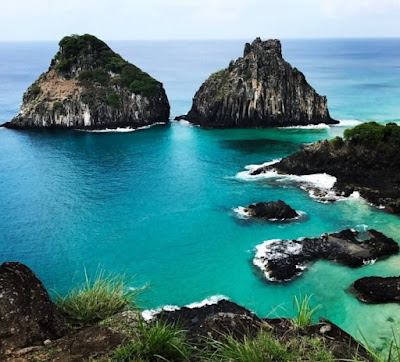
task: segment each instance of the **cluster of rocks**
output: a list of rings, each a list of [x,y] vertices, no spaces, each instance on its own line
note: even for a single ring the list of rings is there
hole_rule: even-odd
[[[375,230],[368,230],[360,239],[360,233],[353,230],[344,230],[338,233],[324,234],[318,238],[306,238],[298,240],[273,240],[265,242],[257,247],[257,253],[253,262],[256,265],[262,270],[268,279],[276,281],[286,281],[301,273],[306,268],[306,264],[321,259],[330,260],[353,268],[363,266],[369,262],[384,259],[399,252],[399,245],[392,239]]]

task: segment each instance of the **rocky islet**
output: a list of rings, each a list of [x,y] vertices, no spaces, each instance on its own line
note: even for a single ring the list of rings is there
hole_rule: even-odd
[[[42,74],[27,90],[23,96],[23,101],[20,111],[5,127],[18,129],[37,128],[100,129],[123,127],[137,128],[154,124],[168,122],[170,107],[163,85],[148,74],[125,60],[118,54],[113,51],[102,41],[91,34],[66,36],[59,43],[60,49],[52,60],[48,71]]]
[[[235,61],[231,61],[228,67],[211,75],[202,85],[193,98],[193,104],[188,114],[176,118],[183,119],[206,128],[257,128],[283,126],[317,124],[321,123],[332,124],[339,123],[330,117],[326,97],[319,95],[307,82],[304,74],[283,59],[280,40],[272,39],[265,41],[257,38],[251,43],[246,43],[243,56]]]

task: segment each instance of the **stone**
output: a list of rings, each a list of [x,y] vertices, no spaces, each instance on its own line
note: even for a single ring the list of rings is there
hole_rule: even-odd
[[[243,57],[231,62],[227,68],[213,74],[205,81],[195,95],[191,109],[187,115],[178,117],[176,119],[184,119],[197,125],[209,128],[254,128],[325,123],[330,124],[339,123],[330,117],[326,97],[320,96],[307,82],[303,74],[283,59],[280,40],[273,39],[265,41],[257,38],[250,44],[245,44]]]
[[[372,276],[361,278],[355,281],[351,288],[354,293],[359,300],[366,303],[400,303],[400,276],[394,277],[385,277]]]
[[[317,238],[303,238],[296,240],[269,240],[256,247],[257,251],[252,263],[260,268],[266,278],[271,281],[275,281],[279,282],[291,280],[294,276],[299,275],[305,270],[308,263],[321,259],[330,260],[352,268],[360,267],[374,261],[380,260],[399,253],[399,246],[394,240],[375,230],[372,229],[363,233],[353,230],[344,230],[338,233],[324,234]]]
[[[170,107],[165,91],[162,84],[134,65],[126,61],[118,54],[112,51],[104,42],[89,34],[80,36],[76,35],[64,37],[59,43],[60,47],[58,52],[52,60],[48,71],[40,76],[24,93],[22,106],[17,116],[2,126],[19,129],[36,128],[101,129],[123,127],[137,128],[154,124],[168,122]]]
[[[282,200],[266,202],[261,202],[247,206],[244,210],[247,214],[254,217],[266,219],[271,220],[284,220],[293,219],[299,217],[299,214]]]
[[[5,262],[0,267],[0,355],[12,350],[19,349],[36,345],[42,345],[44,340],[60,338],[63,334],[65,330],[63,320],[43,285],[31,270],[26,266],[20,263],[14,262]]]

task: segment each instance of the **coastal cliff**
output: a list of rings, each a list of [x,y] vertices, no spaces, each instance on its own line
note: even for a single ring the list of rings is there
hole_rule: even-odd
[[[359,192],[361,196],[376,206],[382,206],[388,211],[400,215],[400,127],[394,123],[390,123],[385,126],[371,122],[359,125],[352,129],[345,130],[344,139],[337,137],[330,141],[322,141],[306,146],[300,151],[283,159],[271,166],[261,167],[253,171],[253,175],[259,174],[272,169],[284,174],[308,175],[310,174],[327,173],[338,178],[333,188],[336,193],[347,197],[355,191]]]
[[[320,96],[307,82],[303,74],[283,59],[280,40],[271,40],[263,41],[257,37],[251,44],[246,43],[243,56],[229,64],[229,67],[213,74],[206,80],[194,96],[192,107],[186,116],[177,117],[177,119],[185,119],[200,126],[212,128],[251,128],[313,124],[324,123],[330,124],[339,123],[330,117],[325,96]]]
[[[53,59],[47,72],[42,74],[27,90],[23,96],[23,102],[19,113],[9,122],[3,125],[10,128],[52,128],[95,129],[144,126],[159,122],[168,122],[170,107],[163,85],[134,65],[126,61],[122,57],[111,50],[104,42],[89,34],[80,36],[76,35],[64,37],[59,44],[59,50]]]

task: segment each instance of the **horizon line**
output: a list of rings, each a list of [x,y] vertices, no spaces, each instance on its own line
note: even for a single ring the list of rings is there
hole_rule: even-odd
[[[154,38],[146,39],[113,39],[101,38],[95,35],[96,37],[104,41],[141,41],[158,41],[162,42],[175,41],[240,41],[247,41],[250,37],[236,38],[180,38],[158,39]],[[345,40],[378,39],[400,39],[400,35],[398,36],[376,36],[350,37],[310,37],[270,37],[266,38],[259,36],[260,38],[265,39],[293,40]],[[12,40],[0,39],[1,43],[34,42],[57,42],[63,38],[58,39],[18,39]],[[258,37],[251,37],[252,40]],[[66,36],[74,35],[73,34],[65,35]],[[90,33],[82,33],[85,34],[89,34],[94,35]]]

